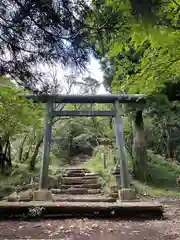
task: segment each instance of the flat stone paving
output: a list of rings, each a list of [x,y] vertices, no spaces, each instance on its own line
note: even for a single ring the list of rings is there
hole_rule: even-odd
[[[25,207],[25,206],[29,207],[38,206],[63,207],[67,206],[80,207],[78,206],[84,207],[82,206],[89,207],[94,207],[96,206],[100,208],[143,208],[150,208],[148,209],[155,208],[163,209],[163,205],[161,203],[155,202],[143,202],[139,201],[135,202],[121,202],[109,203],[105,203],[97,202],[99,203],[91,202],[63,202],[41,201],[22,202],[11,202],[1,201],[0,204],[0,208],[11,207],[16,207],[14,206],[21,207]]]
[[[133,219],[138,217],[143,218],[159,219],[159,218],[163,217],[164,210],[162,204],[154,202],[117,202],[113,203],[103,202],[59,202],[44,201],[44,202],[39,201],[23,202],[8,202],[2,201],[0,204],[0,216],[4,218],[16,218],[24,216],[29,216],[31,211],[40,211],[41,217],[57,217],[55,218],[63,217],[68,218],[66,217],[86,216],[96,218],[100,217],[107,218],[116,218],[118,217],[124,219],[130,218]]]
[[[162,204],[153,202],[118,202],[112,203],[102,202],[96,203],[98,202],[53,202],[49,201],[43,202],[39,201],[23,202],[7,202],[4,201],[0,202],[0,214],[10,213],[11,211],[12,215],[14,210],[16,214],[17,213],[25,210],[26,212],[29,208],[42,207],[48,211],[48,214],[52,213],[53,214],[57,213],[58,214],[72,214],[70,213],[79,214],[87,214],[95,212],[101,212],[104,214],[108,213],[112,211],[116,211],[116,213],[125,213],[132,212],[136,211],[141,212],[153,212],[163,213],[163,208]]]
[[[102,202],[116,202],[116,199],[114,198],[108,197],[103,195],[93,194],[93,195],[91,194],[81,195],[59,194],[54,194],[54,196],[53,196],[55,200],[55,201],[66,202],[66,201],[69,202],[80,202],[82,205],[82,202],[97,202],[95,203]]]

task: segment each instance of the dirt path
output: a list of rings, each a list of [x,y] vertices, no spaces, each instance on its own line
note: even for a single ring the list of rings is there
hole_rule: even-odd
[[[180,240],[180,210],[177,203],[172,205],[168,205],[166,209],[166,215],[168,215],[169,220],[153,221],[127,221],[109,220],[111,221],[103,220],[76,219],[56,220],[47,220],[34,222],[20,221],[0,221],[0,240],[7,239],[49,239],[72,240],[151,240]]]

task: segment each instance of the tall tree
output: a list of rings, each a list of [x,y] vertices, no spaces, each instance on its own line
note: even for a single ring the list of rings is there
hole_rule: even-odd
[[[88,3],[84,0],[77,0],[73,1],[69,0],[26,0],[2,0],[0,3],[0,75],[10,75],[19,82],[28,88],[36,88],[38,81],[43,81],[42,72],[38,71],[38,64],[42,64],[46,63],[51,64],[55,62],[61,63],[62,65],[83,68],[88,60],[89,46],[87,40],[88,32],[85,21],[86,17],[90,10]]]
[[[143,2],[134,0],[120,1],[105,1],[97,6],[96,4],[93,5],[95,10],[99,22],[99,26],[103,26],[103,21],[106,27],[102,28],[99,34],[103,36],[103,40],[97,40],[95,45],[97,56],[101,59],[102,67],[105,71],[105,82],[109,87],[112,92],[131,93],[144,93],[147,95],[159,96],[159,94],[166,94],[169,101],[179,100],[179,80],[180,74],[178,66],[180,60],[179,37],[179,17],[180,9],[177,1],[154,1],[148,0]],[[140,167],[147,165],[147,157],[145,140],[144,135],[144,125],[142,119],[142,110],[137,109],[133,117],[135,158],[138,169],[136,168],[137,177],[146,180],[148,176],[143,176],[143,168]],[[111,25],[113,17],[114,21],[114,25],[107,33],[107,25]],[[117,13],[118,19],[114,17]],[[111,13],[108,9],[112,9]]]

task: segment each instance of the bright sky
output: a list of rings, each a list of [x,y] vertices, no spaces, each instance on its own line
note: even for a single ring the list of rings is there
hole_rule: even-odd
[[[64,77],[66,74],[66,76],[70,75],[74,75],[75,73],[73,74],[72,70],[68,69],[64,69],[60,64],[52,65],[54,66],[49,66],[44,64],[40,64],[38,67],[38,70],[44,72],[47,77],[48,77],[48,81],[52,81],[55,77],[56,78],[58,83],[60,84],[62,93],[66,94],[67,92],[68,86],[67,81]],[[108,94],[105,89],[102,83],[103,83],[103,73],[101,70],[99,62],[93,57],[91,57],[90,63],[87,67],[87,68],[86,72],[83,72],[83,74],[77,76],[77,80],[81,82],[81,78],[87,77],[89,76],[95,79],[101,83],[99,90],[98,89],[97,94]],[[78,94],[79,90],[79,88],[77,87],[73,87],[71,93],[69,94]]]
[[[92,58],[91,57],[91,62],[89,66],[88,67],[88,68],[90,72],[90,76],[95,79],[99,81],[101,84],[103,81],[103,74],[100,68],[100,65],[96,59]],[[98,94],[105,94],[107,93],[102,83],[98,92]]]
[[[92,77],[95,78],[101,82],[103,81],[103,74],[100,68],[100,64],[99,63],[96,59],[92,58],[91,57],[91,61],[88,67],[88,69],[91,73]]]
[[[89,76],[95,79],[101,83],[103,82],[103,74],[100,68],[100,64],[99,63],[95,58],[91,58],[90,64],[87,67],[87,71],[83,73],[83,74],[77,77],[78,80],[82,79],[80,78],[83,77],[87,77]],[[58,64],[56,65],[58,66],[54,66],[53,69],[48,69],[44,66],[42,66],[42,70],[46,72],[46,74],[49,70],[50,74],[52,72],[54,72],[55,76],[57,76],[58,80],[59,83],[60,81],[61,86],[65,86],[66,84],[66,83],[63,79],[65,74],[66,75],[71,75],[71,73],[69,69],[68,70],[64,69]],[[107,93],[102,83],[97,93],[98,94],[107,94]],[[76,94],[78,90],[79,89],[74,88],[72,93],[70,94]]]

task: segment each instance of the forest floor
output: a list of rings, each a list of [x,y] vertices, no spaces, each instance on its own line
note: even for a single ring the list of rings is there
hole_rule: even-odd
[[[161,198],[160,201],[164,202],[165,210],[165,220],[138,221],[112,220],[93,220],[85,218],[83,219],[68,219],[32,221],[12,221],[12,220],[0,222],[0,239],[50,239],[73,240],[120,240],[151,240],[180,240],[180,207],[179,205],[180,199],[169,199]]]

